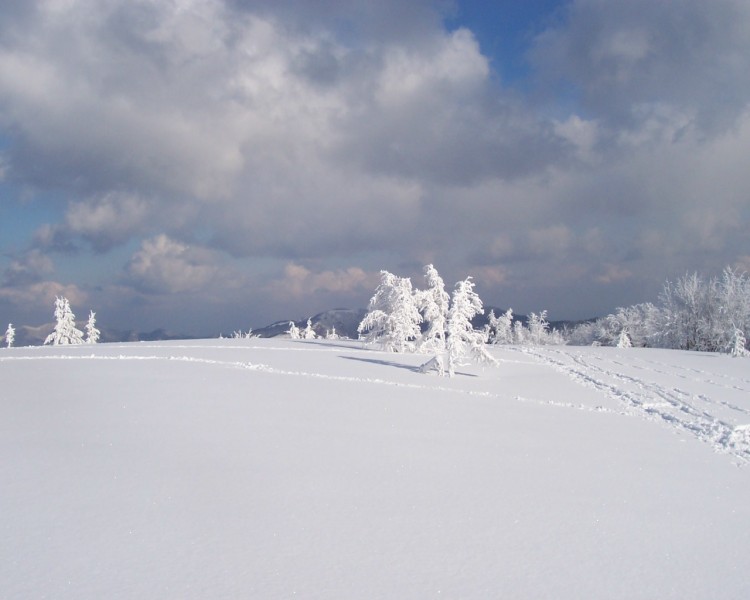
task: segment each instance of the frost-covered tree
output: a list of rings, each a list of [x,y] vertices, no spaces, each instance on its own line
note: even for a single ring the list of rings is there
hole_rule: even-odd
[[[513,343],[513,312],[511,307],[507,311],[498,317],[494,316],[494,311],[491,311],[488,317],[489,335],[489,341],[493,344],[509,344]]]
[[[484,313],[481,299],[474,290],[474,284],[469,277],[457,283],[454,290],[448,315],[447,330],[448,374],[452,377],[455,373],[455,368],[463,363],[464,358],[469,357],[478,362],[496,364],[496,360],[489,354],[486,348],[487,337],[485,332],[475,330],[471,322],[475,315]]]
[[[386,271],[381,271],[381,281],[369,303],[368,312],[358,327],[358,332],[364,335],[364,339],[367,344],[378,344],[384,351],[401,352],[414,351],[414,341],[421,335],[420,326],[422,316],[418,309],[410,278],[402,278]]]
[[[427,328],[420,338],[418,347],[421,352],[443,352],[445,347],[447,320],[450,303],[450,295],[446,292],[444,282],[434,265],[430,264],[424,267],[424,274],[428,289],[416,293],[417,304]]]
[[[730,354],[734,357],[739,357],[746,356],[750,355],[746,347],[747,342],[743,331],[735,327],[733,336],[733,340],[730,349]]]
[[[631,348],[632,344],[630,336],[627,329],[623,328],[620,332],[619,337],[617,344],[617,348]]]
[[[86,335],[86,343],[91,344],[95,344],[99,342],[100,336],[100,330],[96,328],[96,323],[95,312],[90,311],[89,317],[87,323],[85,327]]]
[[[515,321],[513,324],[513,343],[521,345],[526,343],[527,339],[527,330],[521,321]]]
[[[527,342],[531,345],[543,345],[547,343],[549,324],[547,320],[547,311],[545,310],[538,314],[532,312],[528,315],[527,322],[528,333],[527,336]]]
[[[336,340],[340,339],[340,337],[336,332],[335,326],[332,326],[331,330],[326,330],[326,339],[332,340]]]
[[[314,330],[312,324],[310,317],[307,321],[306,327],[301,333],[301,337],[304,339],[316,339],[317,335]]]
[[[72,311],[68,300],[64,297],[57,297],[55,301],[55,308],[54,315],[56,320],[56,324],[54,330],[45,340],[44,345],[74,345],[83,343],[83,333],[75,327],[75,316]]]
[[[293,321],[289,321],[289,328],[287,332],[292,340],[297,340],[301,339],[301,335],[300,330]]]
[[[11,348],[15,340],[15,330],[11,323],[9,323],[7,329],[5,333],[5,340],[7,348]]]

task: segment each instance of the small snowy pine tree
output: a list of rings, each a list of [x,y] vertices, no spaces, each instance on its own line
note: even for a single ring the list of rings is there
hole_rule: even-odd
[[[100,336],[100,330],[96,328],[96,323],[95,312],[90,311],[89,318],[85,328],[86,332],[86,343],[90,344],[94,344],[98,343]]]
[[[7,348],[12,348],[15,338],[15,330],[10,322],[5,333],[5,339]]]
[[[75,316],[72,312],[69,302],[66,297],[57,297],[55,301],[55,310],[54,315],[56,320],[56,324],[54,330],[44,341],[44,345],[74,345],[83,343],[83,333],[75,327]]]
[[[293,321],[289,321],[289,328],[287,332],[292,340],[297,340],[301,339],[301,335],[299,329]]]
[[[308,319],[306,327],[301,333],[301,337],[304,339],[314,339],[318,336],[313,329],[311,319]]]

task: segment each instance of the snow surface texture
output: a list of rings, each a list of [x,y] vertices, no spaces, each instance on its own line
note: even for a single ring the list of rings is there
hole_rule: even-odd
[[[498,368],[460,367],[452,380],[417,372],[427,356],[366,351],[358,343],[251,339],[0,349],[0,598],[265,598],[750,598],[750,359],[681,351],[607,348],[490,348]]]

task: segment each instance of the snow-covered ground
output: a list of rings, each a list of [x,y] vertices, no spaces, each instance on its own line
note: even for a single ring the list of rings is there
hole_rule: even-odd
[[[570,598],[750,598],[750,359],[664,350],[559,347],[491,349],[500,362],[498,368],[464,367],[453,380],[416,372],[425,357],[364,350],[358,343],[247,339],[0,350],[0,599],[200,598]]]

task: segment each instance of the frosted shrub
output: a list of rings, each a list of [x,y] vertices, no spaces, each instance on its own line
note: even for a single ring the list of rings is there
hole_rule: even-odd
[[[15,340],[15,330],[11,324],[9,324],[5,333],[5,340],[7,348],[11,348]]]

